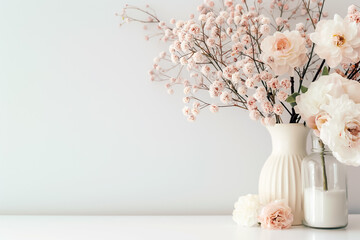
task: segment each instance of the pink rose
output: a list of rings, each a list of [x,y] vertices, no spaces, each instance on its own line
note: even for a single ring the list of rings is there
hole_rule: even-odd
[[[261,43],[262,56],[262,60],[270,66],[276,75],[290,74],[292,77],[294,73],[294,68],[298,67],[302,67],[307,61],[307,51],[306,47],[305,40],[298,31],[275,32],[272,36],[267,36]]]
[[[285,229],[290,228],[293,221],[293,214],[291,213],[291,209],[284,201],[280,200],[275,200],[277,201],[271,202],[264,207],[261,212],[258,219],[261,224],[261,227],[267,229]]]

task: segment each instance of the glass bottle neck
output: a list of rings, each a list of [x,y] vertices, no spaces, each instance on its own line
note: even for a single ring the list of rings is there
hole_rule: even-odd
[[[330,149],[325,145],[321,139],[313,133],[312,134],[312,151],[314,152],[318,152],[331,153]]]

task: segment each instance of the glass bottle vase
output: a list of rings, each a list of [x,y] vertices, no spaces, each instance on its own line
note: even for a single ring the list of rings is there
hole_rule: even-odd
[[[339,228],[347,226],[348,220],[347,189],[347,179],[346,166],[341,163],[333,156],[331,152],[315,134],[312,135],[313,143],[312,152],[302,161],[302,176],[303,198],[303,203],[304,217],[303,224],[310,227],[319,228]]]

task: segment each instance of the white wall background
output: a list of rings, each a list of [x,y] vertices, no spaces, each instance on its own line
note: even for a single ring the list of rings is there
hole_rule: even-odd
[[[181,114],[182,94],[180,89],[174,96],[169,96],[162,85],[149,82],[147,72],[151,67],[153,57],[161,51],[161,43],[144,41],[141,26],[134,24],[118,27],[120,20],[113,15],[125,5],[125,0],[37,0],[33,1],[17,0],[0,0],[0,191],[0,214],[231,214],[233,204],[239,195],[257,192],[258,176],[261,168],[271,149],[270,139],[265,129],[259,124],[248,119],[247,113],[234,109],[223,109],[217,116],[204,111],[196,123],[188,123]],[[136,0],[130,4],[144,6],[147,2],[154,7],[161,18],[186,18],[202,0],[165,1],[161,0],[142,1]],[[352,212],[360,212],[360,193],[358,186],[360,169],[351,168],[349,172],[350,208]],[[345,14],[347,5],[355,1],[345,0],[340,3],[329,0],[327,8],[332,15],[337,8],[341,14]]]

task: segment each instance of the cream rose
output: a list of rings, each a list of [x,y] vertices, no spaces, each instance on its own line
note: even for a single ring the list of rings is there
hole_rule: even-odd
[[[336,73],[334,73],[327,76],[322,76],[316,81],[312,83],[309,87],[307,92],[298,96],[296,99],[297,104],[296,109],[299,114],[309,123],[312,128],[311,122],[315,123],[315,118],[317,114],[319,114],[322,105],[327,105],[331,98],[337,98],[344,94],[347,94],[351,100],[352,100],[356,103],[360,103],[360,83],[355,81],[344,78]]]
[[[356,81],[347,79],[348,78],[341,77],[342,85],[342,87],[344,91],[349,97],[352,100],[356,103],[360,103],[360,83]]]
[[[243,226],[250,227],[254,226],[258,224],[258,218],[259,212],[261,207],[260,202],[258,195],[249,194],[245,196],[241,196],[235,204],[234,206],[235,208],[233,212],[233,220],[239,225]]]
[[[308,119],[311,117],[315,117],[320,111],[320,107],[324,104],[328,104],[330,97],[339,97],[345,93],[342,83],[342,77],[335,73],[330,75],[321,77],[310,85],[307,92],[298,96],[296,99],[297,105],[296,109],[306,121]]]
[[[330,119],[330,115],[327,112],[323,111],[321,111],[316,115],[314,119],[315,125],[314,129],[316,130],[314,131],[317,136],[320,136],[320,132],[323,124],[328,123],[326,122]]]
[[[296,67],[301,67],[306,63],[307,59],[306,55],[307,51],[305,43],[305,40],[298,31],[286,31],[283,33],[279,32],[275,32],[275,34],[267,37],[262,41],[261,45],[261,49],[263,52],[262,57],[261,55],[262,60],[270,66],[276,75],[288,74],[293,75],[294,69]]]
[[[360,166],[360,105],[353,102],[346,94],[338,98],[331,99],[328,105],[322,106],[322,110],[328,113],[330,117],[328,118],[326,122],[321,125],[320,137],[322,140],[332,151],[335,157],[341,162],[348,165]]]
[[[333,20],[322,20],[316,25],[316,29],[314,33],[310,34],[310,39],[315,43],[315,47],[314,51],[320,58],[325,59],[327,63],[331,68],[335,68],[337,66],[341,63],[349,63],[356,62],[360,60],[360,32],[356,23],[354,22],[350,22],[341,18],[340,16],[336,14]]]

